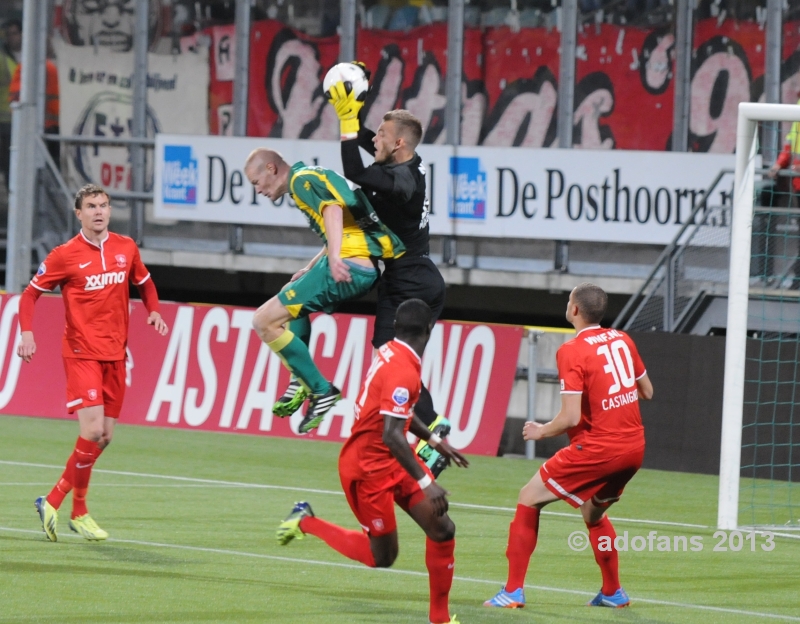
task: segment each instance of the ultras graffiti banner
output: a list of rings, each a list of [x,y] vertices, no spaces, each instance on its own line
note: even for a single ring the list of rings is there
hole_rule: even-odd
[[[674,78],[674,35],[667,29],[655,30],[600,24],[584,26],[578,36],[573,143],[578,147],[611,149],[666,150],[671,142]],[[463,76],[462,145],[549,147],[557,144],[556,117],[560,32],[543,28],[524,28],[516,32],[504,27],[465,30]],[[338,125],[333,110],[322,97],[321,82],[327,69],[338,60],[338,37],[312,38],[272,20],[255,23],[251,41],[248,135],[287,138],[338,139]],[[736,107],[740,101],[758,100],[763,92],[765,34],[759,23],[710,19],[695,24],[692,67],[690,144],[693,151],[733,153]],[[357,36],[358,57],[372,70],[372,90],[365,109],[367,127],[376,128],[384,111],[399,107],[410,109],[424,122],[426,143],[443,143],[445,135],[444,118],[447,26],[441,22],[402,32],[360,29]],[[800,22],[785,24],[782,73],[783,101],[794,103],[795,86],[800,84]],[[212,63],[211,102],[212,131],[229,110],[232,76],[215,76],[219,68]],[[227,47],[223,54],[230,58],[230,39],[215,30],[211,39]]]

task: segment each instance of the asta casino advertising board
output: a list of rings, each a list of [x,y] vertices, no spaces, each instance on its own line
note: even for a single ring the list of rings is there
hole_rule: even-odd
[[[668,244],[691,214],[692,205],[699,202],[722,169],[733,169],[733,155],[655,152],[435,146],[421,145],[418,149],[424,163],[430,202],[429,222],[432,234],[478,237],[578,240],[606,242]],[[257,147],[268,146],[282,153],[289,164],[301,161],[342,172],[339,142],[305,140],[220,137],[158,134],[156,143],[155,214],[158,218],[245,224],[308,227],[289,195],[275,203],[256,195],[252,184],[244,177],[243,164],[248,154]],[[733,176],[729,175],[715,188],[708,202],[708,227],[729,229],[728,217],[720,208],[731,205]],[[371,161],[364,152],[365,164]]]
[[[341,442],[348,438],[355,418],[354,406],[372,358],[372,317],[318,314],[313,317],[309,351],[323,374],[342,390],[343,396],[316,431],[304,436],[297,433],[303,410],[288,418],[274,418],[270,408],[289,382],[289,373],[277,356],[259,339],[252,327],[254,309],[161,302],[161,310],[171,332],[163,338],[146,324],[147,312],[141,301],[132,300],[126,366],[126,394],[119,423],[184,429],[325,440]],[[495,455],[498,450],[512,390],[523,332],[523,327],[468,323],[438,322],[423,356],[421,375],[432,396],[435,408],[449,418],[453,427],[449,439],[454,447],[469,453]],[[64,370],[60,355],[64,324],[64,308],[61,296],[44,295],[38,303],[33,327],[39,347],[31,363],[23,365],[16,353],[19,295],[0,295],[0,413],[53,418],[76,418],[67,414]],[[42,380],[47,380],[47,391],[42,391]]]

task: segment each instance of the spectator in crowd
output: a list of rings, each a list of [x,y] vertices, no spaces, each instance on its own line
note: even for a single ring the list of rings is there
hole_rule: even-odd
[[[696,11],[697,19],[716,18],[725,17],[738,20],[756,21],[758,17],[758,9],[766,4],[760,0],[702,0],[697,5]]]
[[[788,179],[783,177],[777,181],[776,200],[775,205],[780,207],[789,208],[797,206],[800,195],[800,122],[794,122],[785,138],[784,145],[782,150],[769,170],[767,176],[772,179],[778,178],[778,172],[783,169],[789,169],[795,176]],[[800,87],[797,88],[796,97],[800,98]],[[800,105],[799,98],[797,104]]]
[[[58,76],[57,68],[52,59],[54,55],[52,48],[48,42],[48,58],[46,62],[46,98],[44,128],[47,134],[59,134],[60,130],[59,121],[60,106]],[[19,101],[21,88],[21,73],[22,63],[16,66],[11,82],[9,93],[9,102]],[[48,150],[57,166],[60,160],[60,144],[56,142],[48,142]]]
[[[17,20],[9,20],[4,27],[4,42],[0,50],[0,171],[8,188],[9,182],[11,127],[11,113],[9,93],[13,76],[18,64],[21,48],[21,23]]]
[[[793,122],[789,132],[785,137],[784,146],[766,175],[776,181],[770,200],[770,206],[777,208],[795,208],[800,207],[800,122]],[[790,287],[793,290],[800,290],[800,250],[798,250],[798,257],[794,262],[793,275]],[[770,236],[775,236],[773,230],[776,217],[769,214],[767,223],[760,226],[759,229],[766,228],[766,238],[762,244],[767,245]],[[788,169],[792,176],[778,176],[779,171]],[[773,271],[772,261],[765,268],[769,276]],[[798,99],[798,105],[800,105],[800,87],[798,87],[795,95]]]
[[[3,52],[14,60],[15,64],[21,62],[22,46],[22,25],[20,20],[14,19],[7,21],[4,26],[4,41]]]

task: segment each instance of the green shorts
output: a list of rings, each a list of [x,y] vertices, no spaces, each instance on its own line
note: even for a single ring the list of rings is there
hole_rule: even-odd
[[[376,268],[367,267],[345,260],[349,268],[352,281],[336,283],[331,274],[327,256],[323,256],[312,268],[298,279],[286,285],[277,296],[294,318],[302,318],[312,313],[322,311],[331,315],[340,303],[361,297],[370,291],[378,280],[379,274]]]

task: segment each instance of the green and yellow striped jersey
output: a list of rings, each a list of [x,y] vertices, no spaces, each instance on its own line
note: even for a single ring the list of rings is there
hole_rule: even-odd
[[[326,206],[334,204],[343,207],[343,238],[341,248],[341,258],[360,257],[373,257],[387,259],[400,258],[405,252],[405,247],[398,237],[381,222],[367,198],[360,189],[352,190],[341,175],[331,170],[319,167],[307,166],[301,162],[292,165],[289,181],[289,191],[314,232],[318,234],[327,245],[327,240],[322,212]]]

